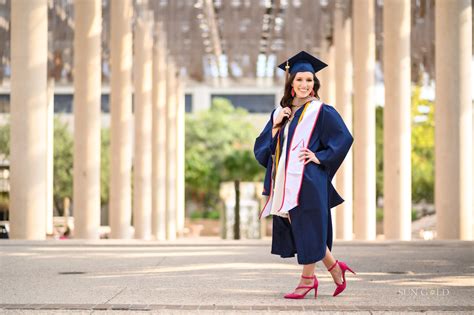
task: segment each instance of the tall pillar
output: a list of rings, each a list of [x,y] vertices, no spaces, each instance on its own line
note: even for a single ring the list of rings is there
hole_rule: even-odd
[[[184,92],[184,84],[181,76],[178,76],[176,83],[176,123],[176,210],[177,218],[176,216],[177,233],[182,236],[184,232],[185,218],[185,115]]]
[[[374,97],[375,63],[375,12],[373,0],[362,0],[353,5],[354,29],[354,133],[354,230],[356,239],[367,240],[374,240],[376,236],[376,167],[375,144],[375,101]]]
[[[210,109],[212,104],[211,93],[209,87],[200,85],[200,86],[194,88],[194,90],[192,94],[192,112],[195,113],[202,110],[208,110]],[[277,104],[279,104],[281,97],[277,99]]]
[[[49,78],[47,82],[47,102],[48,106],[47,113],[47,164],[46,169],[47,174],[46,185],[47,189],[46,196],[46,235],[54,235],[54,224],[53,220],[54,214],[54,194],[53,190],[54,186],[54,87],[55,85],[54,78]]]
[[[328,62],[330,62],[333,66],[331,67],[333,68],[328,71],[328,75],[327,90],[327,98],[329,102],[329,104],[334,104],[336,100],[336,90],[335,83],[336,79],[335,64],[335,45],[331,44],[328,49]]]
[[[154,49],[153,60],[153,79],[152,102],[153,106],[152,115],[153,119],[152,128],[152,226],[152,233],[156,240],[166,240],[166,211],[167,185],[166,181],[167,153],[167,93],[166,89],[167,73],[165,57],[166,53],[166,42],[165,35],[162,31],[162,24],[156,24],[156,33],[157,36]]]
[[[331,42],[327,52],[329,68],[328,66],[328,72],[326,86],[327,84],[326,95],[326,99],[325,99],[328,104],[335,104],[336,98],[335,75],[335,45]],[[333,238],[336,238],[338,234],[337,229],[337,209],[330,209],[332,217]],[[332,182],[334,186],[335,184],[336,178],[334,177]]]
[[[471,84],[472,76],[471,69],[472,47],[472,6],[470,0],[450,0],[446,1],[437,1],[435,7],[436,61],[436,96],[435,119],[435,199],[437,219],[437,238],[442,239],[449,239],[472,240],[473,236],[472,227],[472,167],[472,105]]]
[[[334,105],[336,100],[335,75],[335,49],[334,45],[331,40],[327,39],[328,40],[323,40],[322,49],[322,60],[328,64],[328,66],[322,70],[320,81],[321,81],[321,91],[320,95],[321,99],[324,103]],[[337,209],[331,209],[332,221],[332,227],[333,239],[338,235],[337,228]],[[335,178],[333,178],[333,185],[335,185]]]
[[[46,212],[47,180],[46,172],[47,160],[47,41],[48,17],[47,0],[18,0],[11,2],[11,116],[11,132],[10,179],[11,183],[10,200],[10,237],[16,239],[45,239],[46,227]]]
[[[110,194],[109,213],[111,232],[111,238],[130,238],[131,202],[131,155],[132,151],[131,140],[132,98],[131,83],[132,49],[131,19],[133,14],[133,4],[131,0],[115,0],[110,2],[111,35],[110,44],[111,66],[111,89],[110,93],[111,113],[111,151]]]
[[[335,9],[335,24],[334,28],[335,46],[335,61],[336,83],[336,107],[349,130],[352,130],[352,64],[351,41],[351,35],[352,23],[351,18],[346,15],[346,9],[340,1]],[[352,202],[353,198],[352,187],[352,148],[347,155],[336,176],[336,189],[346,201],[336,208],[336,219],[337,239],[351,240],[353,236],[353,217]]]
[[[328,64],[329,66],[323,69],[320,77],[321,89],[320,95],[323,102],[331,105],[335,104],[336,93],[335,82],[335,52],[334,45],[328,40],[323,40],[322,51],[322,60]]]
[[[176,89],[175,91],[176,83],[176,68],[173,62],[169,62],[167,69],[167,106],[167,153],[167,164],[166,171],[167,193],[166,204],[167,232],[167,240],[173,240],[176,238],[177,229],[176,222],[176,146],[176,121]]]
[[[384,43],[383,55],[384,65],[385,100],[384,113],[384,233],[386,239],[411,240],[411,120],[411,84],[410,61],[410,0],[385,0],[383,11]]]
[[[320,71],[320,72],[317,76],[320,82],[320,89],[318,93],[322,101],[325,102],[326,98],[327,93],[328,95],[327,83],[329,75],[328,69],[332,66],[328,64],[329,53],[329,47],[330,43],[325,39],[323,38],[321,42],[320,52],[320,56],[321,60],[325,62],[329,66]],[[317,49],[314,49],[313,53],[317,53]]]
[[[100,215],[100,170],[101,108],[100,104],[101,98],[101,25],[102,17],[100,0],[75,0],[74,64],[74,102],[73,106],[74,116],[74,179],[73,186],[74,238],[99,239]]]
[[[152,55],[153,41],[151,31],[152,24],[148,21],[144,21],[139,19],[136,24],[135,28],[134,57],[134,86],[135,142],[134,140],[135,149],[134,160],[133,219],[135,230],[135,238],[142,239],[151,239],[151,174],[152,168],[151,159],[152,149],[151,145],[152,113]]]

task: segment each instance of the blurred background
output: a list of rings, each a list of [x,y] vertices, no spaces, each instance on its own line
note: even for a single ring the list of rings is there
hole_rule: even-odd
[[[271,236],[271,219],[257,219],[265,199],[262,195],[264,170],[253,158],[253,143],[283,95],[284,73],[275,66],[303,49],[330,65],[318,74],[321,85],[320,100],[336,107],[355,137],[354,145],[335,179],[336,188],[347,202],[332,210],[334,237],[341,240],[410,239],[473,239],[473,108],[472,1],[396,0],[11,0],[0,0],[0,221],[2,237],[23,239],[100,238],[171,240],[184,237],[263,238]]]

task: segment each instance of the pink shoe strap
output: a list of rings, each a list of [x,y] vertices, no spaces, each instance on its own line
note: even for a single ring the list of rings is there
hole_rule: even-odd
[[[315,277],[315,275],[310,276],[310,277],[302,275],[301,277],[304,279],[314,279]]]
[[[336,262],[328,269],[326,270],[330,271],[338,264],[338,260],[336,260]]]
[[[311,289],[315,287],[313,286],[298,286],[298,288],[297,286],[295,290],[303,288]]]

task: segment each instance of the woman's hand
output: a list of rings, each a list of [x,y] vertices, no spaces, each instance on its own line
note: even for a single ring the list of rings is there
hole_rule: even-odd
[[[303,148],[300,152],[299,156],[298,156],[300,161],[305,161],[304,164],[305,165],[309,163],[309,162],[313,162],[317,164],[320,164],[320,162],[312,151],[307,148]]]
[[[279,113],[274,122],[273,127],[276,128],[276,126],[280,126],[281,122],[282,124],[283,119],[288,118],[291,116],[292,112],[290,108],[288,107],[284,107]]]

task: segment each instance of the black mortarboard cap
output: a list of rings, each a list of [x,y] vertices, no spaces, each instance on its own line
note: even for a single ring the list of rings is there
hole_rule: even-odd
[[[282,70],[286,71],[286,67],[288,63],[289,69],[289,73],[292,74],[299,72],[310,72],[315,73],[321,70],[328,65],[317,58],[308,53],[303,50],[278,66]]]

